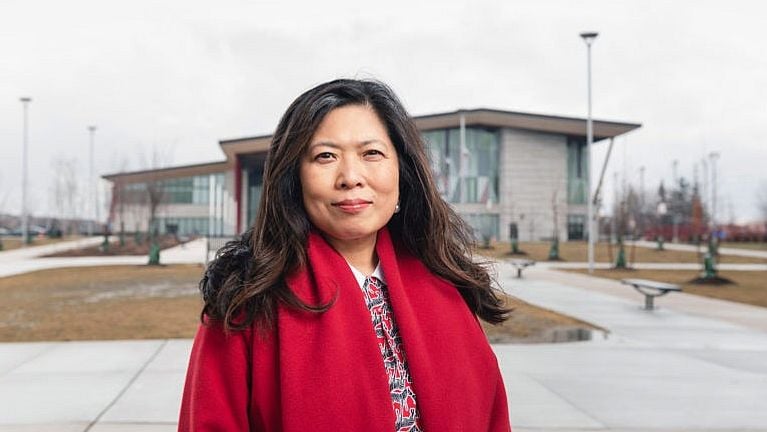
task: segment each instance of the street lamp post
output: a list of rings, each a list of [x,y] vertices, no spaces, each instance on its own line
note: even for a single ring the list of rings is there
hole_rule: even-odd
[[[94,136],[97,128],[93,125],[87,127],[89,134],[90,141],[89,150],[89,192],[91,205],[93,205],[93,212],[88,215],[93,218],[98,220],[98,201],[95,189],[94,168]],[[93,219],[88,224],[88,235],[93,236]]]
[[[20,100],[23,106],[23,141],[22,164],[22,206],[21,210],[22,226],[22,241],[24,245],[29,244],[29,223],[27,211],[27,198],[28,176],[27,172],[28,158],[28,104],[33,100],[29,97],[21,97]]]
[[[587,198],[588,252],[588,272],[591,274],[594,270],[594,246],[595,240],[594,225],[593,221],[594,217],[594,206],[591,195],[591,149],[593,142],[592,100],[591,67],[591,45],[599,34],[596,32],[584,32],[580,34],[587,46],[587,80],[588,104],[587,127],[587,147],[586,151],[587,169],[586,185],[587,191]]]

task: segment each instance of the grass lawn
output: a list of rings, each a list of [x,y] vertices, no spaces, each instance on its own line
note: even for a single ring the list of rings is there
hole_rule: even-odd
[[[767,242],[756,242],[752,243],[740,242],[723,242],[720,247],[733,248],[767,251]]]
[[[629,262],[641,262],[645,263],[654,262],[696,263],[702,262],[702,258],[697,252],[676,251],[668,250],[658,251],[654,249],[639,247],[632,248],[628,245],[625,250],[626,258]],[[491,249],[476,248],[474,253],[498,259],[515,258],[528,258],[538,261],[547,261],[549,256],[550,242],[521,242],[519,248],[527,255],[510,255],[511,248],[509,242],[499,242],[493,244]],[[587,243],[582,241],[559,242],[560,257],[563,261],[574,262],[588,262],[587,251]],[[609,245],[603,242],[596,245],[595,250],[595,262],[613,262],[617,253],[617,249],[614,245],[611,252]],[[767,263],[767,259],[724,255],[720,255],[719,263]]]
[[[114,266],[44,270],[0,279],[0,341],[49,341],[171,338],[192,338],[196,330],[201,306],[197,285],[203,269],[201,265],[170,265],[166,266]],[[511,318],[501,326],[484,325],[492,342],[541,342],[552,329],[594,328],[587,323],[510,298],[507,303],[515,309]]]
[[[117,266],[44,270],[0,279],[0,293],[4,301],[0,304],[0,341],[51,341],[119,339],[172,338],[193,337],[201,304],[196,288],[202,271],[202,265],[174,265],[170,266]]]
[[[719,272],[719,276],[732,280],[735,284],[719,285],[702,285],[689,283],[689,281],[697,277],[700,272],[692,271],[660,270],[595,270],[595,276],[619,280],[626,278],[650,279],[670,283],[679,284],[686,293],[760,306],[767,307],[767,272],[753,271],[741,271]],[[567,270],[585,274],[588,274],[587,270]]]
[[[30,246],[35,246],[46,245],[66,241],[77,240],[85,237],[79,236],[74,235],[72,236],[67,236],[57,239],[52,239],[45,236],[41,237],[34,237]],[[15,249],[22,247],[22,238],[19,236],[8,237],[4,236],[2,239],[3,247],[4,251]]]

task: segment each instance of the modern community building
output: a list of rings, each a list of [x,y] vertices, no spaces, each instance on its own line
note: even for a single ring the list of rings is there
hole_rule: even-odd
[[[432,166],[441,194],[474,229],[476,236],[507,240],[513,230],[521,241],[545,240],[557,236],[561,241],[583,239],[586,227],[587,197],[586,119],[487,109],[474,109],[419,116],[414,118],[426,141]],[[172,231],[184,235],[230,236],[243,232],[255,219],[261,194],[263,168],[271,136],[263,135],[218,142],[226,157],[224,161],[143,171],[118,173],[102,176],[113,185],[109,222],[115,230],[122,223],[126,231],[147,230],[150,207],[150,192],[154,193],[160,232]],[[595,142],[613,138],[638,128],[641,124],[596,120],[593,124]]]

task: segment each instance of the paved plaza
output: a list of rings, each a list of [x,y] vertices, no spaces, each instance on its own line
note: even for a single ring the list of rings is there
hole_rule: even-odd
[[[494,346],[508,390],[514,431],[767,431],[767,309],[683,294],[673,293],[657,300],[657,311],[642,311],[643,296],[619,282],[536,267],[526,270],[521,280],[511,266],[502,264],[498,266],[498,280],[506,291],[531,303],[564,313],[608,329],[608,333],[595,332],[592,341],[568,343]],[[191,340],[147,340],[131,341],[23,343],[0,343],[0,432],[17,431],[115,431],[156,432],[175,430],[184,375],[191,345]],[[175,252],[199,261],[201,244],[193,244]]]

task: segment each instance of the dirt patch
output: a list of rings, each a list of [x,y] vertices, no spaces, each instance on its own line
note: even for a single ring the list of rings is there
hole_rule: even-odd
[[[149,240],[144,240],[137,244],[133,236],[126,236],[122,246],[119,241],[111,242],[106,249],[99,245],[84,248],[68,250],[47,255],[44,257],[68,257],[91,256],[110,256],[131,255],[135,256],[148,255],[150,246]],[[173,236],[160,236],[158,242],[161,249],[165,249],[176,246],[183,243],[183,242]]]
[[[203,271],[202,265],[171,265],[167,266],[114,266],[44,270],[0,279],[0,341],[57,341],[165,338],[191,338],[195,333],[202,304],[196,287]],[[544,309],[539,308],[514,298],[508,298],[508,304],[515,309],[509,320],[500,326],[483,325],[491,342],[514,343],[548,342],[561,340],[561,335],[571,332],[582,332],[597,328],[581,321]]]
[[[699,285],[724,285],[732,284],[736,283],[727,278],[722,277],[718,276],[714,276],[712,277],[697,277],[689,281],[689,283]]]
[[[175,265],[171,266],[117,266],[46,270],[0,279],[0,293],[4,300],[0,305],[0,341],[28,341],[168,338],[193,337],[201,304],[197,290],[197,284],[203,270],[202,265]]]
[[[514,297],[507,296],[505,304],[514,309],[509,319],[500,325],[495,326],[482,322],[483,327],[491,343],[536,343],[559,342],[590,339],[591,333],[601,333],[606,334],[607,330],[559,313],[532,305]]]

